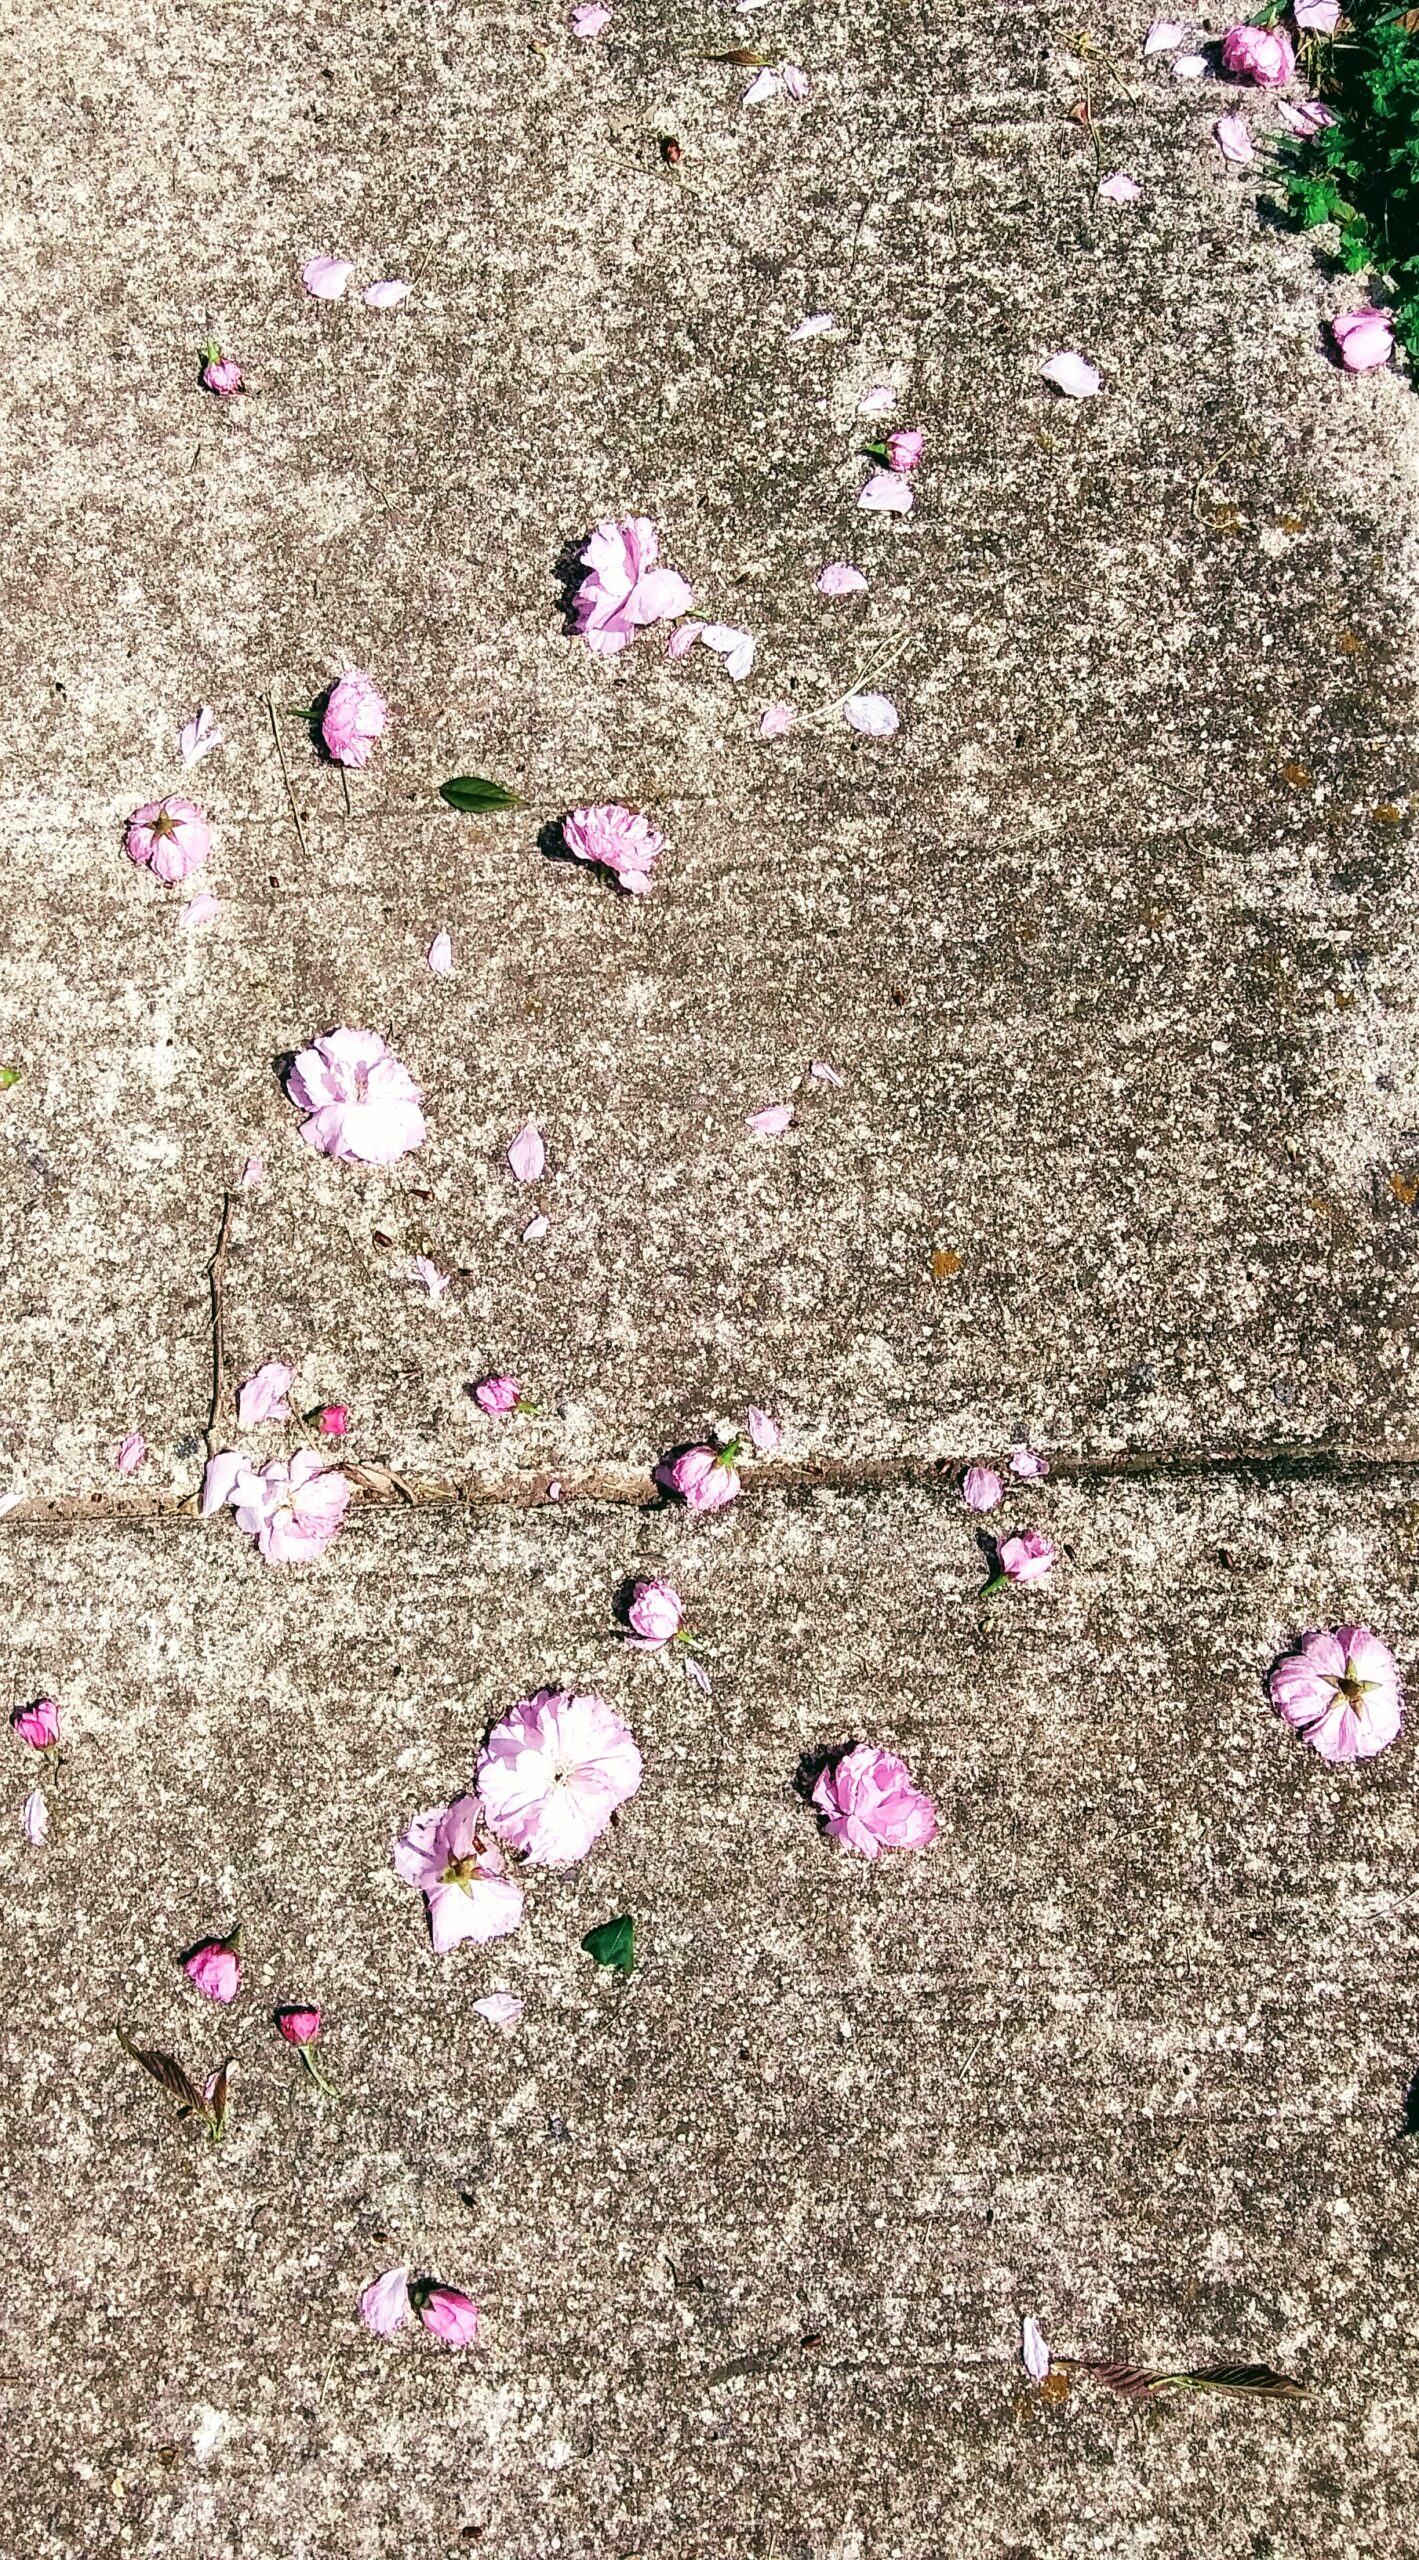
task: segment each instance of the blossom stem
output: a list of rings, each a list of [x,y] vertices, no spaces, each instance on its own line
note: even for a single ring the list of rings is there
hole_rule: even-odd
[[[338,2100],[343,2099],[343,2094],[326,2077],[317,2064],[309,2046],[301,2045],[298,2049],[302,2064],[317,2087],[323,2092]]]

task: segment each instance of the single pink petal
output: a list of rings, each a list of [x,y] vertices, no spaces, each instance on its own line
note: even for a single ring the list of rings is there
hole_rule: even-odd
[[[668,655],[673,661],[685,657],[701,638],[706,626],[702,621],[693,619],[679,623],[670,633],[667,645]]]
[[[698,1658],[688,1654],[684,1659],[683,1667],[687,1680],[707,1697],[712,1694],[712,1684],[710,1674]]]
[[[178,743],[184,766],[189,768],[201,761],[203,757],[223,743],[210,706],[201,705],[195,715],[180,729]]]
[[[774,703],[767,707],[761,719],[760,728],[761,736],[772,739],[786,735],[796,722],[797,714],[793,706],[785,703]]]
[[[599,0],[583,0],[583,4],[573,9],[569,19],[570,32],[579,41],[588,42],[597,39],[611,23],[612,10],[599,4]]]
[[[1026,1446],[1022,1446],[1013,1452],[1009,1461],[1012,1474],[1024,1480],[1042,1480],[1048,1477],[1050,1470],[1048,1457]]]
[[[1341,17],[1341,0],[1293,0],[1292,14],[1298,28],[1313,33],[1333,34]]]
[[[1216,120],[1214,132],[1223,159],[1233,165],[1246,166],[1254,161],[1255,153],[1250,132],[1245,119],[1239,116],[1226,116]]]
[[[844,1079],[827,1061],[815,1060],[810,1064],[809,1073],[812,1078],[835,1087],[842,1087]]]
[[[780,75],[784,89],[791,98],[798,102],[805,101],[810,92],[810,77],[798,66],[788,63],[780,65]]]
[[[509,2034],[523,2018],[525,2005],[522,1998],[507,1991],[486,1994],[472,2003],[474,2012],[484,2018],[490,2026],[504,2034]]]
[[[536,1181],[545,1172],[546,1154],[544,1142],[535,1124],[529,1121],[511,1144],[507,1152],[507,1161],[517,1180],[525,1184]]]
[[[264,1178],[265,1170],[264,1161],[256,1156],[249,1156],[244,1165],[240,1180],[241,1188],[253,1188],[258,1186]]]
[[[1193,81],[1206,77],[1209,68],[1206,58],[1197,52],[1178,56],[1172,65],[1173,76],[1178,80]]]
[[[286,1399],[294,1377],[293,1368],[274,1359],[264,1364],[240,1385],[237,1402],[238,1427],[244,1432],[263,1422],[290,1420],[290,1410]]]
[[[899,714],[889,697],[875,693],[852,693],[843,704],[845,724],[865,735],[886,738],[895,734],[900,724]]]
[[[784,1437],[782,1426],[759,1407],[750,1404],[747,1411],[749,1437],[756,1451],[767,1454],[780,1446]]]
[[[1101,390],[1101,375],[1075,351],[1063,351],[1050,357],[1040,368],[1042,376],[1067,398],[1080,399],[1094,396]]]
[[[405,2267],[392,2270],[365,2287],[360,2294],[358,2307],[361,2320],[372,2333],[383,2338],[392,2337],[402,2327],[410,2312],[408,2284],[409,2269]]]
[[[550,1231],[550,1219],[544,1214],[539,1214],[534,1216],[522,1232],[521,1239],[524,1243],[532,1243],[542,1241]]]
[[[1141,197],[1142,190],[1138,183],[1127,173],[1121,171],[1113,173],[1101,182],[1097,191],[1100,199],[1120,205],[1135,202]]]
[[[871,475],[859,494],[858,505],[862,510],[906,515],[914,506],[914,494],[909,480],[897,472],[878,470]]]
[[[1143,58],[1147,59],[1161,52],[1176,50],[1184,41],[1185,31],[1182,25],[1167,21],[1154,21],[1145,35],[1142,50]]]
[[[777,94],[782,84],[778,72],[768,68],[761,68],[743,96],[741,103],[745,105],[763,103]]]
[[[745,1125],[752,1131],[764,1137],[777,1136],[786,1131],[793,1120],[794,1113],[792,1104],[781,1104],[764,1108],[746,1117]]]
[[[302,281],[308,293],[319,299],[333,301],[344,294],[354,274],[354,268],[351,262],[326,255],[314,258],[302,269]]]
[[[898,394],[891,385],[879,385],[870,388],[864,392],[858,403],[858,414],[867,417],[882,417],[890,414],[897,404]]]
[[[453,946],[448,931],[440,931],[434,938],[426,954],[428,968],[437,976],[448,977],[453,973]]]
[[[835,314],[824,312],[811,315],[799,321],[788,334],[788,343],[802,342],[831,332],[836,326]]]
[[[1003,1500],[1004,1490],[1002,1479],[994,1469],[976,1464],[967,1470],[962,1481],[962,1496],[965,1507],[973,1513],[984,1514],[998,1507]]]
[[[143,1463],[148,1453],[146,1440],[142,1434],[137,1432],[126,1435],[116,1453],[114,1462],[116,1471],[125,1476],[133,1474]]]
[[[867,578],[856,568],[844,562],[836,561],[825,565],[818,574],[814,583],[819,592],[828,597],[836,598],[867,591]]]
[[[47,1839],[50,1826],[49,1808],[42,1789],[31,1790],[24,1803],[21,1814],[22,1830],[25,1838],[32,1847],[42,1846]]]
[[[1043,2382],[1049,2373],[1051,2360],[1048,2346],[1038,2325],[1032,2317],[1026,2316],[1022,2323],[1021,2358],[1028,2375],[1037,2384]]]
[[[207,1517],[230,1502],[239,1478],[247,1471],[250,1463],[242,1452],[219,1452],[210,1458],[204,1472],[199,1505],[200,1516]]]
[[[413,291],[411,282],[397,279],[388,279],[372,283],[364,289],[361,298],[363,303],[370,308],[383,310],[396,307]]]
[[[179,924],[185,928],[199,927],[214,919],[220,908],[220,902],[215,895],[203,892],[190,899],[179,913]]]
[[[451,1275],[442,1273],[434,1262],[422,1253],[413,1257],[412,1266],[413,1275],[425,1289],[430,1299],[436,1303],[441,1300],[451,1285]]]

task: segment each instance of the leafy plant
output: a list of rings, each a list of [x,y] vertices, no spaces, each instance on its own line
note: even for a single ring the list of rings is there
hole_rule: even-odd
[[[1396,10],[1377,0],[1350,0],[1337,38],[1314,46],[1316,86],[1338,120],[1313,137],[1279,144],[1288,208],[1303,229],[1333,222],[1340,232],[1340,259],[1347,273],[1373,269],[1379,293],[1390,304],[1396,336],[1419,358],[1419,9]]]

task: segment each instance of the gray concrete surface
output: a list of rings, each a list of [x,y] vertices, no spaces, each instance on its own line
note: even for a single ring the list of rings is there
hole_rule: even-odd
[[[6,169],[1,1057],[24,1074],[0,1099],[0,1486],[35,1498],[0,1526],[12,1694],[53,1687],[75,1719],[60,1837],[35,1858],[10,1823],[3,2383],[15,2549],[33,2552],[826,2560],[1282,2560],[1414,2550],[1413,2162],[1393,2137],[1418,2055],[1411,1745],[1354,1779],[1330,1778],[1275,1730],[1258,1682],[1298,1624],[1367,1613],[1410,1661],[1416,1526],[1410,1479],[1347,1458],[1408,1450],[1419,1112],[1414,1063],[1414,393],[1397,372],[1349,382],[1326,359],[1322,322],[1353,290],[1215,163],[1223,91],[1135,70],[1145,12],[1092,19],[1141,104],[1110,96],[1099,143],[1147,192],[1127,213],[1095,206],[1071,11],[629,9],[593,49],[524,8],[106,0],[81,12],[0,12]],[[135,1499],[194,1486],[209,1393],[206,1279],[224,1192],[254,1150],[269,1173],[239,1205],[226,1286],[233,1374],[276,1354],[357,1412],[354,1455],[417,1472],[625,1470],[752,1397],[786,1419],[793,1460],[869,1470],[1034,1437],[1085,1457],[1297,1442],[1335,1453],[1330,1479],[1053,1484],[1029,1508],[1069,1536],[1057,1588],[978,1626],[975,1548],[949,1493],[767,1495],[705,1530],[632,1510],[365,1512],[313,1574],[268,1575],[227,1524],[38,1521],[108,1491],[122,1434],[153,1444]],[[540,1678],[604,1678],[647,1747],[647,1787],[590,1868],[545,1892],[507,1957],[436,1967],[384,1858],[393,1825],[468,1771],[485,1718]],[[565,634],[560,562],[599,515],[645,507],[706,608],[760,635],[749,683],[646,642],[606,667]],[[279,1091],[277,1057],[342,1017],[383,1028],[425,1086],[430,1145],[392,1175],[315,1164]],[[112,2019],[213,2044],[171,1957],[240,1906],[252,1945],[233,2135],[209,2158],[116,2052]],[[870,1876],[828,1856],[790,1788],[801,1751],[860,1731],[906,1749],[946,1814],[940,1849]],[[1304,2407],[1037,2405],[1011,2359],[1025,2308],[1064,2346],[1168,2361],[1264,2355],[1315,2383]],[[188,785],[213,815],[219,919],[195,935],[120,852],[129,809],[180,780],[176,727],[205,699],[230,741]],[[368,2343],[351,2321],[357,2286],[404,2247],[486,2303],[487,2348],[467,2364]],[[396,714],[351,803],[288,723],[299,845],[266,719],[359,661]],[[710,1706],[607,1639],[616,1583],[663,1555],[724,1650]],[[611,793],[645,804],[670,840],[661,890],[634,906],[538,847],[566,805]],[[905,524],[859,514],[856,400],[885,377],[932,441]],[[821,725],[761,743],[765,702],[825,703],[899,641],[889,747]],[[261,2018],[299,1990],[327,2001],[341,2113],[315,2108]],[[308,303],[297,270],[322,249],[417,283],[398,313]],[[745,73],[699,59],[746,38],[810,70],[808,106],[741,109]],[[624,1901],[642,1916],[645,1969],[627,1988],[589,1980],[578,1936]],[[492,1441],[466,1384],[509,1365],[548,1411]],[[517,784],[525,815],[455,820],[435,786],[468,768]],[[1106,397],[1075,411],[1044,392],[1038,363],[1071,345],[1101,365]],[[551,1173],[529,1203],[500,1154],[529,1110],[548,1132]],[[218,409],[194,381],[209,330],[247,365],[249,395]],[[519,2037],[495,2043],[468,2003],[504,1978],[529,1996]],[[870,573],[867,604],[826,605],[811,578],[836,555]],[[441,1310],[407,1284],[416,1249],[457,1275]],[[799,1124],[765,1147],[742,1115],[792,1095]],[[439,926],[456,941],[452,982],[422,964]]]

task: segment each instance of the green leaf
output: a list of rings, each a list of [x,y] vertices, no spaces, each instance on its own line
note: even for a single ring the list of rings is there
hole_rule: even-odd
[[[634,1970],[634,1940],[635,1924],[632,1915],[623,1914],[591,1930],[581,1941],[581,1946],[599,1965],[613,1969],[628,1977]]]
[[[16,1066],[6,1065],[0,1067],[0,1091],[10,1090],[20,1081],[23,1070]]]
[[[451,807],[462,814],[481,814],[523,807],[525,803],[520,796],[493,780],[477,776],[454,777],[440,786],[440,797]]]

